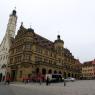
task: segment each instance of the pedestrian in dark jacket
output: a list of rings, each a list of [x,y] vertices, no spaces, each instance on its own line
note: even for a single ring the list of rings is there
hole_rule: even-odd
[[[10,77],[8,75],[6,78],[5,84],[8,84],[9,86],[10,82]]]
[[[66,80],[64,78],[64,86],[66,86]]]
[[[47,75],[46,84],[47,85],[49,85],[49,81],[50,81],[49,77]]]

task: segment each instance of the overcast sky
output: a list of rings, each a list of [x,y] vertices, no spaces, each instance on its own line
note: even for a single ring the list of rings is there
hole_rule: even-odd
[[[17,26],[17,30],[19,29],[20,25],[21,22],[23,21],[25,27],[28,28],[31,26],[35,31],[37,33],[52,41],[56,40],[58,34],[62,35],[61,36],[61,39],[64,40],[64,47],[69,49],[75,57],[76,58],[80,58],[78,59],[82,62],[90,60],[93,60],[95,57],[95,0],[0,0],[0,42],[1,42],[5,34],[9,16],[16,5],[17,14],[18,18]]]

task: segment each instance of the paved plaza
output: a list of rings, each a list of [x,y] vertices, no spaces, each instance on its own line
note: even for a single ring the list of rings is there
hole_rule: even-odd
[[[4,86],[5,88],[9,87],[8,88],[7,94],[1,94],[2,90],[1,92],[0,90],[0,95],[95,95],[95,80],[80,80],[82,81],[68,82],[67,82],[65,87],[64,88],[64,83],[55,83],[51,84],[48,86],[47,87],[45,83],[44,83],[40,85],[39,83],[31,83],[27,84],[19,83],[14,83],[10,85],[7,85],[3,86],[5,85],[2,86],[4,91]],[[8,94],[8,93],[12,93],[13,94]],[[1,87],[0,89],[1,90]]]

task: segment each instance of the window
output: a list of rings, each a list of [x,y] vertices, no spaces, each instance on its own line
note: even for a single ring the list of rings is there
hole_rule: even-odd
[[[22,50],[22,46],[20,46],[16,48],[16,53],[23,51]],[[13,50],[12,53],[14,52]]]
[[[49,51],[46,49],[44,49],[44,53],[45,55],[49,55]]]
[[[31,45],[30,44],[26,44],[25,46],[25,50],[31,50]]]
[[[6,55],[6,60],[8,57],[8,55]]]
[[[38,47],[36,47],[36,51],[37,53],[41,53],[42,55],[42,49]]]
[[[2,61],[2,57],[1,55],[1,59]]]
[[[31,56],[29,54],[25,54],[24,57],[25,60],[30,60],[31,58]]]
[[[0,59],[1,61],[1,57],[0,55]]]
[[[44,58],[44,62],[47,62],[49,60],[46,58]]]
[[[15,56],[15,62],[21,62],[21,56],[17,56],[16,58]]]
[[[12,65],[13,62],[13,58],[10,58],[10,62]]]
[[[38,61],[42,61],[42,57],[38,56],[35,56],[35,60]]]
[[[3,58],[4,61],[5,57],[5,55]]]
[[[52,52],[50,52],[50,56],[52,57]]]
[[[52,64],[52,60],[49,60],[49,63]]]
[[[11,54],[14,54],[14,50],[11,50]]]

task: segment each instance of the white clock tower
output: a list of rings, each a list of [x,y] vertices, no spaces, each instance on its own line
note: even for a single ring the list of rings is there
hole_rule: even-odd
[[[16,31],[17,16],[16,16],[16,10],[13,10],[11,15],[9,16],[9,20],[7,26],[6,32],[4,37],[0,45],[0,79],[1,77],[5,76],[5,72],[6,72],[6,66],[8,62],[9,50],[10,49],[10,44],[11,44],[11,38],[14,38],[15,35],[15,31]],[[0,80],[1,80],[1,79]]]

